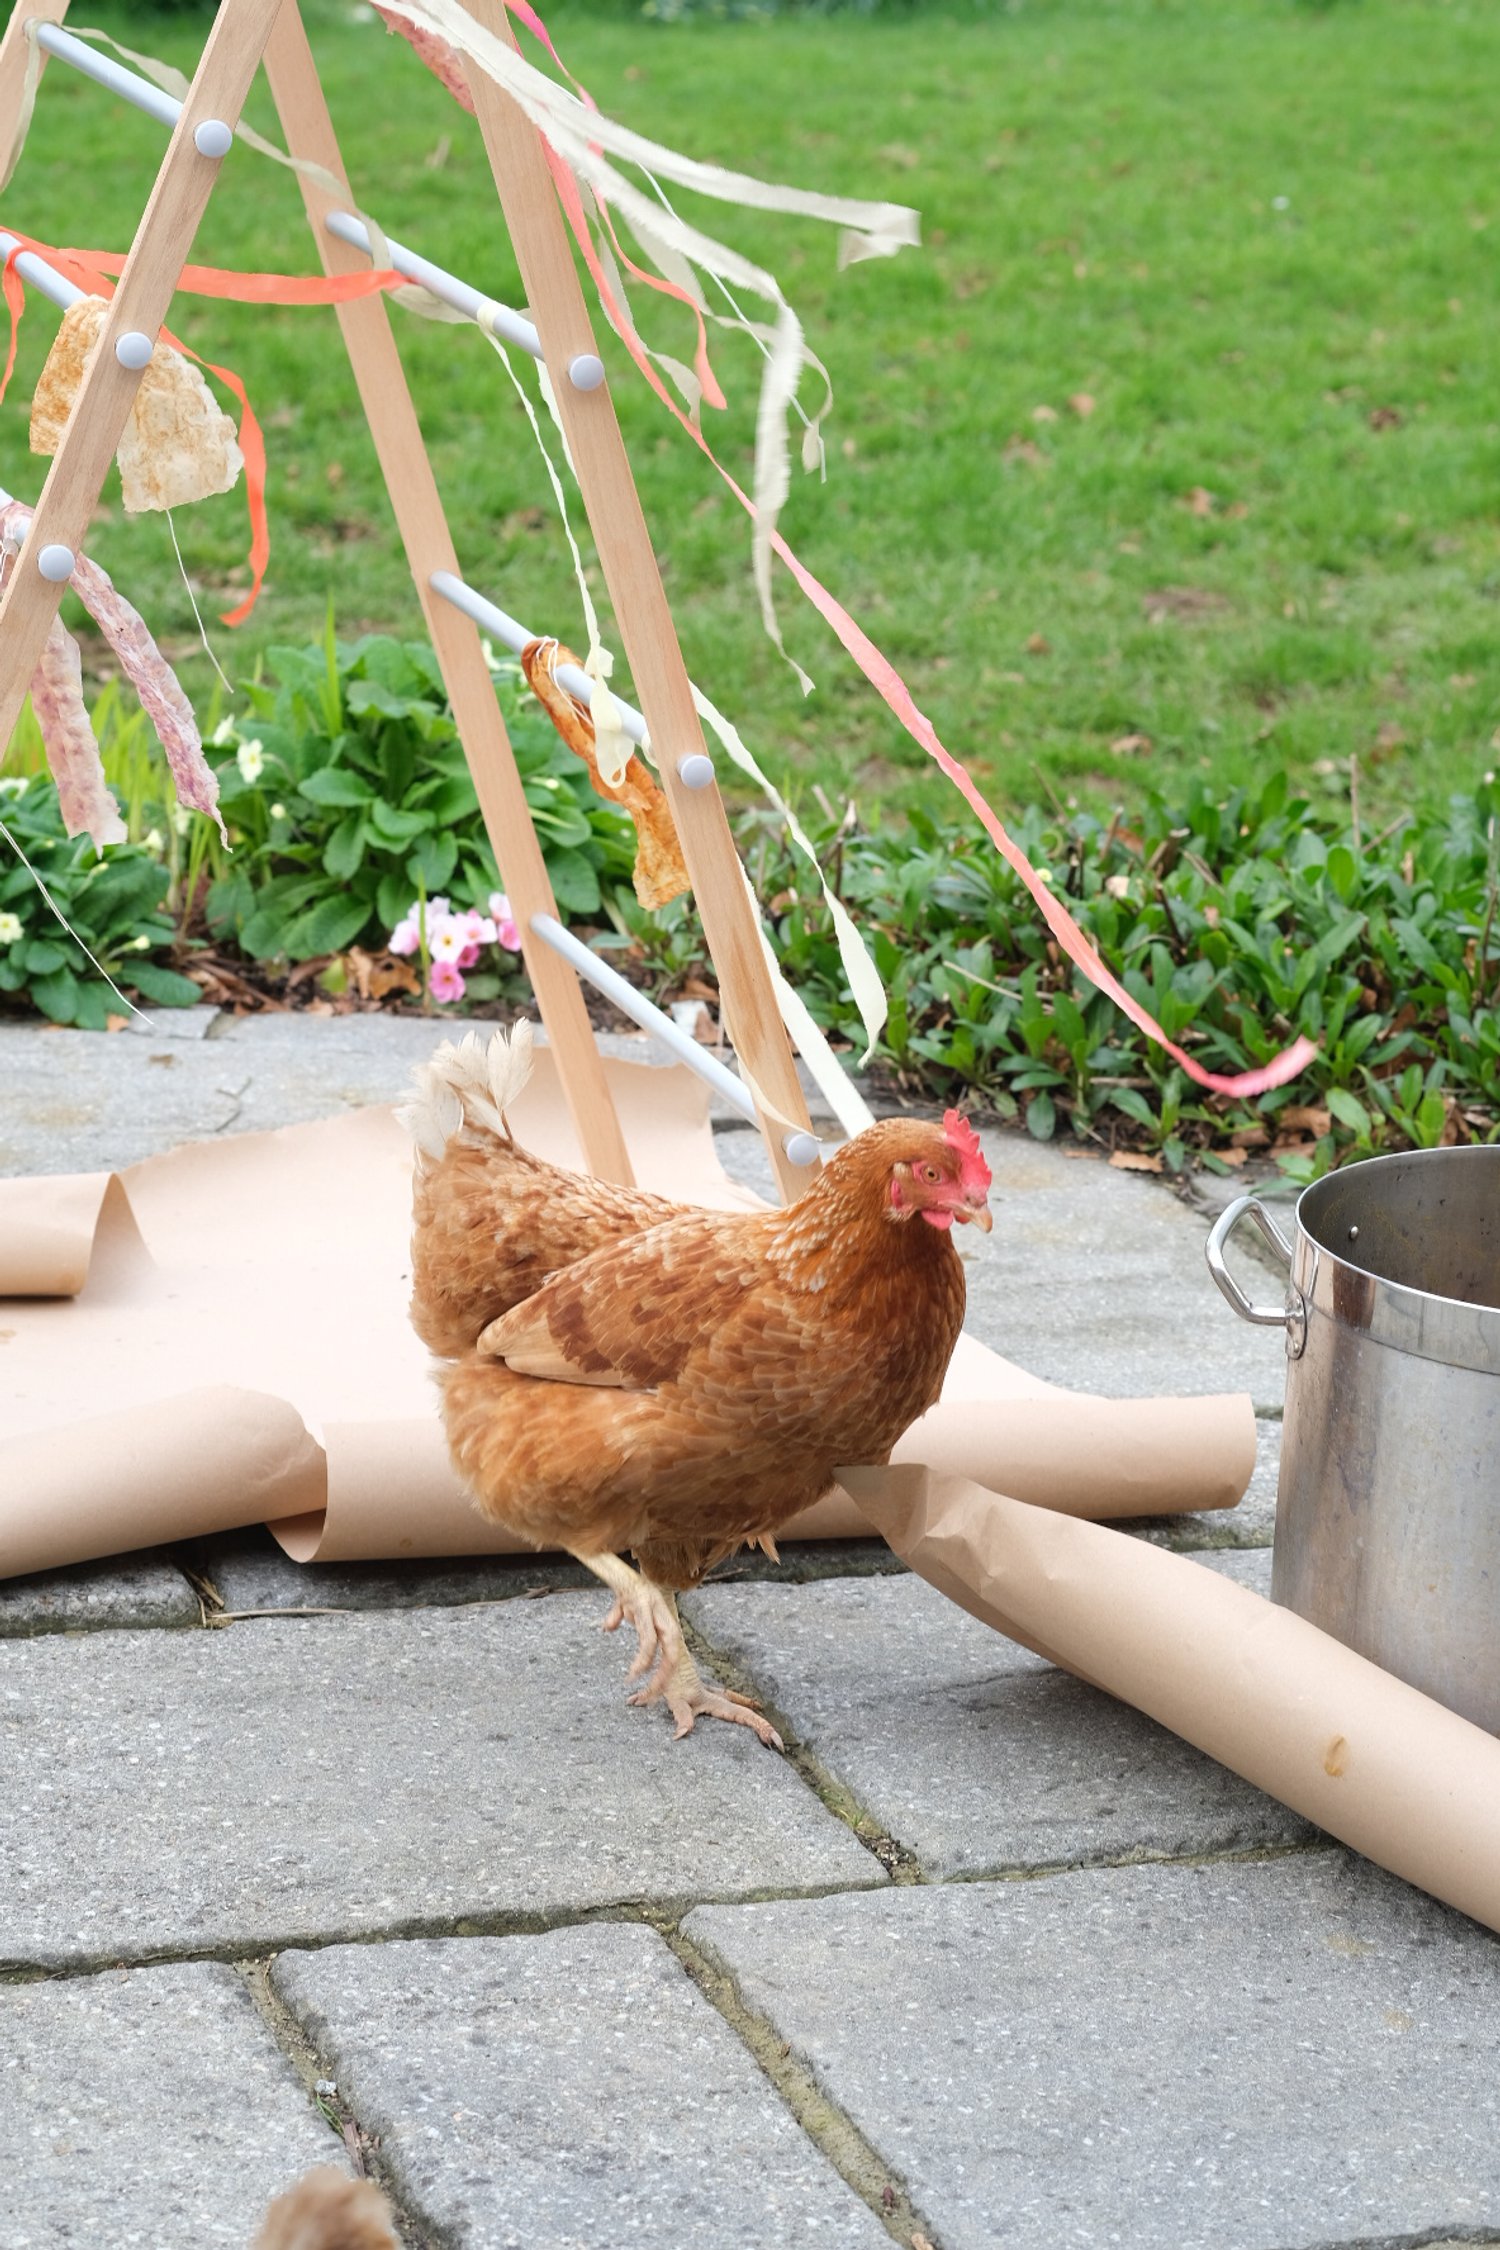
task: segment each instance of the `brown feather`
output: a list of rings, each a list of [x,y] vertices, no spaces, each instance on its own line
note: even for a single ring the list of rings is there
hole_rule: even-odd
[[[673,1215],[678,1206],[645,1191],[622,1188],[548,1164],[509,1140],[466,1126],[436,1163],[419,1167],[415,1179],[411,1319],[422,1341],[437,1357],[452,1358],[471,1348],[485,1326],[535,1294],[556,1271],[576,1263],[604,1244],[627,1238]]]
[[[616,1190],[602,1193],[599,1226],[613,1237],[572,1263],[559,1256],[551,1211],[530,1205],[539,1227],[527,1266],[510,1231],[505,1287],[549,1257],[560,1267],[486,1339],[500,1357],[469,1349],[441,1377],[453,1458],[485,1511],[534,1543],[590,1552],[632,1550],[658,1585],[689,1586],[744,1541],[764,1538],[827,1490],[839,1463],[884,1461],[903,1430],[935,1401],[963,1320],[965,1276],[950,1237],[890,1200],[893,1165],[940,1162],[952,1176],[959,1160],[937,1126],[895,1119],[859,1135],[789,1210],[746,1216],[684,1211],[632,1233]],[[588,1231],[580,1212],[599,1184],[574,1182],[561,1235],[569,1243]],[[519,1167],[506,1176],[529,1200],[544,1189],[538,1172]]]

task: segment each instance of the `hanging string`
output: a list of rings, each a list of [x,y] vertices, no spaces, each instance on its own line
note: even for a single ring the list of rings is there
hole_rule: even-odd
[[[227,692],[233,697],[236,690],[224,671],[209,641],[181,551],[176,532],[173,511],[169,509],[165,512],[171,539],[179,569],[205,653]]]

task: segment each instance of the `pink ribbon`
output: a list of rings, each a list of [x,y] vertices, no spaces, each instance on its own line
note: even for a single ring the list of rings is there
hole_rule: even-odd
[[[1246,1099],[1287,1083],[1301,1072],[1318,1052],[1315,1043],[1303,1035],[1261,1068],[1238,1074],[1210,1073],[1168,1037],[1149,1011],[1130,995],[1006,829],[963,764],[943,745],[930,721],[916,705],[902,676],[816,576],[806,568],[777,531],[770,541],[808,599],[829,624],[847,652],[908,733],[964,795],[995,844],[1029,892],[1064,954],[1144,1033],[1163,1048],[1194,1081],[1210,1091]],[[757,512],[752,499],[717,459],[697,425],[682,411],[659,378],[622,308],[613,296],[589,235],[576,180],[566,164],[544,143],[550,168],[570,225],[601,296],[638,369],[753,519]]]

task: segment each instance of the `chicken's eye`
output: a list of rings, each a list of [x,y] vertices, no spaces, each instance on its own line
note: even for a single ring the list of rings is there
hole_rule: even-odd
[[[923,1181],[929,1184],[936,1184],[943,1178],[940,1168],[932,1163],[925,1163],[919,1167],[919,1175]]]

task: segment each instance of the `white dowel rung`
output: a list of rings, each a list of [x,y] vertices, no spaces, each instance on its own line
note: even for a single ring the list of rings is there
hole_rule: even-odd
[[[496,335],[539,360],[543,356],[536,326],[519,314],[495,304],[459,278],[387,236],[386,249],[393,267],[472,319],[490,305],[490,325]],[[183,105],[139,75],[52,24],[40,24],[36,34],[39,44],[49,53],[170,128],[176,124]],[[326,221],[329,231],[350,245],[372,255],[368,228],[350,213],[332,213]],[[226,153],[215,144],[214,154]]]
[[[65,311],[87,294],[33,252],[22,251],[15,257],[15,269],[24,281]],[[0,232],[0,263],[8,261],[16,247],[16,237]]]
[[[384,240],[385,253],[394,269],[473,320],[488,306],[490,325],[496,335],[539,360],[542,356],[540,340],[534,325],[522,316],[496,304],[464,281],[388,236]],[[330,212],[325,225],[336,238],[374,258],[369,229],[350,213]]]
[[[39,46],[56,59],[62,61],[169,128],[176,126],[183,104],[136,73],[104,55],[52,23],[38,23],[35,34]]]
[[[452,573],[438,571],[429,581],[432,590],[518,655],[536,636]],[[567,692],[586,706],[591,705],[594,682],[579,668],[565,663],[556,666],[555,677]],[[648,735],[643,717],[630,706],[616,698],[622,729],[627,737],[638,744],[645,743]]]
[[[754,1102],[745,1084],[594,952],[549,915],[533,915],[530,924],[532,931],[573,966],[578,975],[594,986],[643,1029],[662,1042],[752,1125],[758,1123]]]

